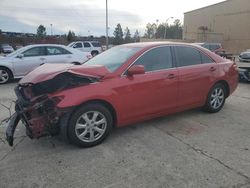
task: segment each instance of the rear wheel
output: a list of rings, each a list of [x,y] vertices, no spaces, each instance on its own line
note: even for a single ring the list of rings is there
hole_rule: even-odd
[[[208,95],[206,103],[204,107],[205,111],[212,113],[215,113],[220,111],[224,105],[226,97],[226,90],[223,84],[220,83],[216,83],[211,89]]]
[[[97,51],[92,51],[91,54],[93,57],[99,54],[99,52]]]
[[[112,121],[112,116],[108,109],[102,105],[100,104],[95,103],[91,104],[88,104],[83,106],[77,110],[73,114],[70,119],[69,124],[68,131],[68,135],[69,139],[72,143],[82,147],[89,147],[94,146],[99,144],[107,137],[110,132],[112,128],[113,120]]]
[[[0,84],[4,84],[10,81],[11,77],[11,72],[7,69],[3,67],[0,67]]]

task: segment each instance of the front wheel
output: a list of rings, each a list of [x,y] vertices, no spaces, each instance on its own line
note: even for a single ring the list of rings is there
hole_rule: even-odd
[[[226,92],[224,85],[220,83],[216,83],[211,89],[207,97],[207,100],[205,106],[204,105],[204,110],[211,113],[215,113],[220,111],[224,105],[226,97]]]
[[[11,74],[9,70],[5,68],[1,67],[0,68],[0,84],[4,84],[10,81],[11,77]]]
[[[91,147],[99,144],[107,137],[110,132],[112,128],[113,123],[113,119],[111,114],[107,108],[100,104],[92,103],[94,104],[90,104],[84,105],[74,112],[70,119],[68,129],[68,135],[69,139],[72,143],[82,147]]]

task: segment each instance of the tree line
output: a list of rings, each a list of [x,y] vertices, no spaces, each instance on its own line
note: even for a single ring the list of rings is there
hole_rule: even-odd
[[[155,23],[148,23],[146,26],[144,37],[150,39],[182,39],[182,34],[183,28],[182,30],[182,25],[179,19],[177,19],[173,22],[174,23],[170,25],[166,23],[159,23],[161,24]],[[138,42],[140,41],[140,34],[138,30],[136,30],[132,37],[132,35],[129,28],[127,26],[124,31],[123,31],[122,27],[120,23],[118,23],[114,30],[113,37],[110,37],[112,42],[112,44],[117,45],[125,43]],[[39,25],[37,29],[37,37],[40,38],[44,38],[46,35],[46,29],[43,25]],[[66,35],[65,36],[68,42],[74,41],[76,39],[76,35],[73,31],[69,30],[68,34]]]
[[[170,25],[166,23],[160,23],[159,25],[156,23],[148,23],[146,26],[146,28],[144,36],[146,38],[153,39],[151,38],[162,39],[182,39],[182,31],[183,33],[182,25],[179,19],[177,19],[172,23],[174,24]]]

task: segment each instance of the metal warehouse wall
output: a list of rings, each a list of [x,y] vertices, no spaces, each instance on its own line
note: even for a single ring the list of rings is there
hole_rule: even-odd
[[[191,40],[195,42],[220,42],[223,44],[224,48],[231,52],[236,53],[250,48],[250,0],[227,0],[227,1],[206,7],[185,13],[184,17],[183,40]]]

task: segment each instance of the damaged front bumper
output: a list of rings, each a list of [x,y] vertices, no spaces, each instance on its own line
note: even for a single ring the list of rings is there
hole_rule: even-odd
[[[100,78],[96,76],[80,75],[68,70],[65,72],[55,72],[52,76],[48,74],[49,80],[47,77],[43,77],[44,68],[42,68],[43,72],[37,68],[37,69],[29,74],[20,81],[18,86],[15,88],[15,92],[17,99],[15,109],[15,113],[11,118],[8,126],[6,132],[6,138],[10,146],[13,146],[14,134],[15,130],[20,120],[26,126],[26,134],[31,138],[37,138],[48,135],[55,135],[59,133],[60,129],[59,123],[60,119],[64,119],[63,116],[71,113],[75,106],[70,106],[62,109],[56,106],[64,99],[65,96],[59,95],[60,91],[76,87],[88,85],[97,82]],[[105,68],[100,68],[105,74],[108,72]],[[43,65],[49,69],[53,65]],[[42,82],[37,82],[38,77]],[[53,66],[55,70],[56,68]]]
[[[59,110],[56,106],[56,102],[59,102],[58,98],[50,98],[46,95],[41,96],[32,100],[25,99],[23,96],[22,89],[18,87],[15,90],[18,100],[17,98],[15,109],[15,113],[11,117],[9,121],[8,126],[6,130],[6,139],[10,146],[13,146],[14,136],[15,130],[20,120],[26,126],[26,134],[31,138],[39,138],[43,136],[50,135],[55,135],[59,133],[59,119],[65,112],[65,110]]]
[[[9,124],[6,130],[6,139],[10,146],[13,146],[14,137],[14,133],[17,125],[20,120],[20,116],[16,111],[12,116],[9,121]]]

